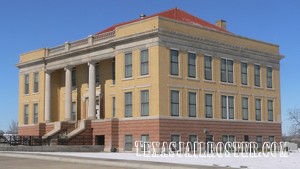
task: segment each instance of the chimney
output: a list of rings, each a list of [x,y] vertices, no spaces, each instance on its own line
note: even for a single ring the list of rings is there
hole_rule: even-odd
[[[143,13],[141,14],[140,15],[141,20],[142,19],[146,17],[147,16]]]
[[[224,20],[217,20],[216,23],[216,25],[220,27],[221,28],[226,29],[226,21]]]

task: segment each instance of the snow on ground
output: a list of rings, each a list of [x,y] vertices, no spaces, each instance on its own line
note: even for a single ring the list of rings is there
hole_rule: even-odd
[[[300,150],[291,153],[286,157],[280,157],[279,155],[276,157],[268,156],[270,157],[244,157],[240,156],[234,158],[232,154],[230,157],[187,157],[181,156],[183,157],[150,157],[138,156],[134,153],[88,153],[66,152],[27,152],[30,153],[50,155],[71,156],[77,157],[94,158],[114,159],[131,160],[148,161],[157,162],[175,163],[186,164],[199,165],[214,166],[224,166],[238,168],[242,166],[246,166],[252,169],[283,169],[287,168],[292,169],[300,169]]]

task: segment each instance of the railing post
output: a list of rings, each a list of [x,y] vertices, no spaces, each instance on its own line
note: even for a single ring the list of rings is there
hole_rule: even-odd
[[[68,52],[70,48],[70,43],[68,42],[66,42],[64,43],[65,47],[65,51]]]
[[[89,35],[88,38],[88,43],[89,45],[93,45],[93,39],[94,39],[93,35]]]
[[[47,47],[45,50],[45,57],[48,57],[49,55],[49,49]]]

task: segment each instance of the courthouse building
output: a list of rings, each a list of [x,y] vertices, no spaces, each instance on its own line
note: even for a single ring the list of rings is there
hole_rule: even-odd
[[[67,42],[56,47],[35,50],[20,55],[20,62],[16,65],[19,69],[19,135],[24,137],[31,136],[38,136],[44,139],[55,139],[63,136],[68,140],[68,144],[85,144],[104,145],[106,152],[114,148],[120,151],[134,151],[134,141],[139,140],[175,142],[200,141],[258,141],[281,141],[280,61],[284,56],[280,54],[278,45],[260,41],[234,34],[226,29],[226,21],[220,19],[214,25],[177,8],[149,16],[141,15],[139,19],[114,25],[98,33],[73,42]],[[83,136],[93,138],[89,141],[82,141]]]

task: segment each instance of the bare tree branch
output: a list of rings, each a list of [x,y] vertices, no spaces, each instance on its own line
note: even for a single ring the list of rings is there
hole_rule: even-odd
[[[9,125],[9,128],[7,132],[5,133],[10,134],[18,134],[18,122],[14,120],[13,119]]]
[[[291,122],[292,123],[291,134],[296,136],[300,136],[300,109],[296,108],[292,109],[294,110],[289,110],[288,115],[289,113],[289,119]]]

